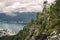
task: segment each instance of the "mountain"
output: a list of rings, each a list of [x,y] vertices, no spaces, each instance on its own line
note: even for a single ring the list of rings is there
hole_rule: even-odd
[[[11,37],[13,38],[9,37],[5,38],[7,37],[1,37],[0,40],[4,40],[1,38],[4,38],[6,40],[60,40],[60,8],[59,10],[60,6],[60,0],[56,0],[55,4],[53,4],[48,8],[46,8],[46,5],[47,1],[44,2],[45,5],[42,12],[38,12],[36,18],[36,20],[32,19],[31,20],[23,29],[24,30],[22,30],[17,34],[14,36]]]
[[[13,16],[10,15],[6,15],[6,13],[0,13],[0,22],[5,22],[9,23],[16,22],[22,22],[27,23],[29,19],[30,21],[31,18],[35,19],[36,15],[36,12],[20,12],[22,13],[18,12],[14,12],[10,14],[15,14],[16,16],[11,15]]]

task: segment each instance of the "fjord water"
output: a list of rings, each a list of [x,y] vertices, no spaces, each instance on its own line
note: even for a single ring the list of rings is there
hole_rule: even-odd
[[[8,29],[12,30],[12,32],[18,33],[19,31],[23,29],[23,27],[27,24],[25,23],[0,23],[0,29]]]
[[[3,13],[0,13],[0,29],[8,29],[12,30],[12,32],[18,33],[19,31],[23,29],[23,27],[27,24],[29,20],[33,18],[34,20],[36,17],[36,13],[32,12],[28,12],[26,13],[16,13],[16,16],[10,16]]]

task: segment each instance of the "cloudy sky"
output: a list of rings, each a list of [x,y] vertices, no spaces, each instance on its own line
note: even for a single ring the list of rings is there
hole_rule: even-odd
[[[42,6],[43,0],[0,0],[0,11],[5,12],[15,12],[13,11],[17,12],[15,11],[24,12],[36,12],[41,10],[43,5]],[[55,0],[50,1],[52,0],[48,0],[48,3],[51,3]]]

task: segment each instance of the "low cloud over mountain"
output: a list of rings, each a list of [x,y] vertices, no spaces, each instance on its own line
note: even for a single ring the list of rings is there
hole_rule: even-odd
[[[7,12],[8,14],[12,14],[10,12],[20,11],[19,12],[38,12],[38,11],[41,11],[43,6],[42,4],[43,4],[43,0],[0,0],[0,11],[2,11],[2,12]],[[51,4],[54,0],[51,1],[51,0],[48,1],[49,4]],[[8,13],[9,12],[9,13]]]

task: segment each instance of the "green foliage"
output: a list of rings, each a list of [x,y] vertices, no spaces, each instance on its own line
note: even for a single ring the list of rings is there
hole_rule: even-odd
[[[30,27],[33,23],[34,25],[34,19],[31,19],[28,24]]]
[[[42,13],[38,12],[36,18],[36,20],[31,19],[31,21],[23,28],[24,29],[20,31],[16,36],[12,37],[4,37],[0,38],[0,40],[4,40],[2,39],[5,38],[5,40],[25,40],[25,39],[29,34],[29,29],[34,23],[35,25],[35,35],[33,36],[37,36],[41,34],[50,34],[54,31],[58,29],[60,29],[60,0],[56,0],[56,4],[52,4],[49,9],[48,7],[45,11],[45,9],[43,9],[44,11]],[[32,38],[28,39],[30,40]]]

